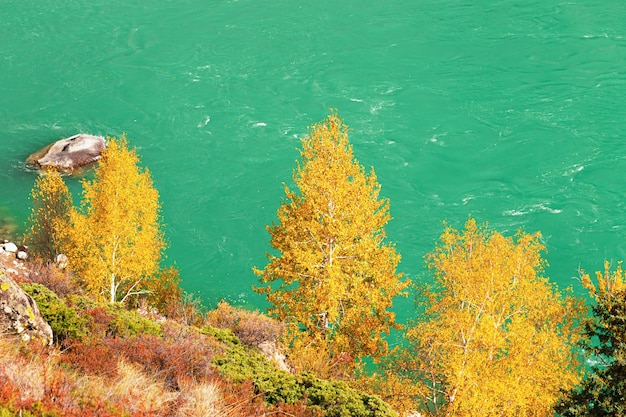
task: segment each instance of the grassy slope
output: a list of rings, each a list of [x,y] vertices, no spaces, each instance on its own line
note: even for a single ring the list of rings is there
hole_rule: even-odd
[[[118,305],[99,304],[78,292],[64,274],[34,264],[13,274],[36,300],[43,314],[55,331],[55,346],[47,348],[34,341],[24,346],[8,335],[0,336],[0,417],[17,415],[28,416],[238,416],[259,415],[338,416],[391,416],[396,414],[380,398],[350,388],[345,382],[321,380],[310,374],[292,374],[280,369],[275,362],[267,359],[255,346],[262,342],[276,342],[281,325],[258,313],[246,312],[223,304],[215,311],[200,315],[196,304],[183,302],[174,317],[166,318],[146,307],[130,310]],[[47,286],[27,281],[46,282]]]

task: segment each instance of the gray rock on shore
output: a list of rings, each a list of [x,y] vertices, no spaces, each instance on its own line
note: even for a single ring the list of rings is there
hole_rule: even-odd
[[[18,248],[17,245],[12,242],[8,241],[0,245],[4,250],[4,251],[12,253],[18,252]]]
[[[106,142],[103,136],[95,136],[87,134],[79,134],[59,140],[30,155],[25,162],[39,169],[53,168],[66,173],[73,173],[78,170],[94,163],[100,159],[102,152],[106,147]]]
[[[7,272],[0,267],[0,334],[4,335],[9,334],[13,334],[19,336],[23,341],[28,341],[34,338],[42,340],[49,345],[53,343],[53,333],[51,327],[42,316],[33,298],[24,292],[18,284],[11,278]]]
[[[28,257],[28,246],[23,245],[19,246],[8,240],[4,239],[0,241],[0,256],[15,258],[22,260],[26,260]]]

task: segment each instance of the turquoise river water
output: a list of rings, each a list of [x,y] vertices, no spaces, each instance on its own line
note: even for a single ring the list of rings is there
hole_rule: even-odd
[[[469,214],[504,233],[541,231],[547,248],[548,276],[561,287],[573,285],[576,293],[584,294],[577,280],[578,269],[599,270],[605,260],[626,260],[626,23],[626,4],[623,0],[581,1],[544,0],[463,2],[456,0],[338,0],[295,1],[105,0],[5,0],[0,5],[0,212],[22,226],[28,215],[28,196],[36,175],[22,166],[27,155],[53,140],[80,132],[116,136],[125,133],[149,168],[161,196],[170,260],[177,261],[186,291],[197,293],[210,305],[222,299],[261,308],[265,302],[250,290],[257,281],[250,268],[264,265],[269,236],[264,226],[274,221],[283,193],[282,182],[290,182],[300,138],[333,107],[351,128],[350,138],[357,158],[364,166],[375,166],[383,196],[390,198],[393,217],[386,230],[403,258],[400,268],[409,278],[422,278],[424,254],[433,249],[445,221],[460,228]],[[401,317],[411,316],[411,300],[396,304]],[[78,180],[69,178],[71,190],[80,191]]]

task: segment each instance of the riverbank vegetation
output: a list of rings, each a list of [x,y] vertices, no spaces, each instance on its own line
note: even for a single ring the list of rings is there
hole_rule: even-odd
[[[23,345],[5,335],[0,338],[0,416],[245,416],[249,415],[320,416],[480,416],[624,415],[624,354],[626,287],[621,266],[597,274],[597,285],[585,274],[580,275],[594,302],[590,312],[583,301],[556,287],[544,274],[540,234],[521,231],[509,238],[470,217],[461,231],[447,226],[426,260],[430,272],[428,281],[412,283],[397,270],[400,257],[383,229],[390,219],[389,200],[379,197],[380,187],[373,169],[368,172],[356,160],[348,140],[349,130],[334,111],[302,140],[301,158],[293,172],[294,189],[285,186],[285,199],[278,209],[277,221],[268,227],[272,246],[267,265],[253,269],[261,281],[254,290],[266,296],[271,305],[269,315],[238,309],[224,303],[209,311],[181,290],[178,269],[163,262],[165,240],[158,193],[125,138],[111,139],[91,181],[85,179],[80,203],[75,207],[61,175],[48,171],[37,178],[32,191],[33,206],[25,239],[33,255],[18,272],[0,264],[0,273],[11,274],[34,299],[55,333],[54,346]],[[418,295],[412,322],[402,327],[395,322],[392,302],[412,285]],[[390,349],[385,338],[393,328],[401,334],[405,343]]]

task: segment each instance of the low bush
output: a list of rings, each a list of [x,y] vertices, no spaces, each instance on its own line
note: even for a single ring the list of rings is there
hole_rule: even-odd
[[[342,381],[326,381],[307,373],[296,375],[280,370],[260,353],[239,343],[231,343],[224,354],[216,356],[213,362],[215,366],[223,376],[236,383],[251,381],[257,394],[262,395],[267,403],[274,405],[283,404],[293,404],[303,401],[326,417],[375,417],[397,416],[390,406],[376,396],[365,393],[352,388]]]
[[[67,339],[82,339],[87,335],[86,326],[87,322],[84,318],[80,316],[52,291],[43,285],[34,283],[21,283],[22,289],[34,299],[43,317],[48,323],[52,329],[55,343],[61,343]]]
[[[105,306],[105,304],[99,303],[89,296],[82,294],[77,293],[73,294],[69,294],[64,298],[67,304],[77,311],[81,311],[99,306]]]
[[[137,311],[125,309],[123,305],[117,304],[108,304],[106,308],[108,314],[111,318],[108,329],[108,335],[112,337],[129,337],[136,336],[140,334],[148,334],[158,336],[162,334],[161,324],[149,319],[142,317]]]
[[[255,386],[249,381],[244,383],[236,384],[217,379],[214,383],[218,384],[225,404],[226,416],[235,417],[264,416],[287,416],[310,417],[322,417],[323,413],[319,410],[308,406],[304,399],[292,404],[285,404],[283,403],[275,405],[269,404],[264,400],[263,396],[255,392]]]
[[[334,381],[322,380],[310,374],[302,374],[297,377],[298,384],[305,387],[305,392],[308,403],[312,406],[317,407],[323,410],[325,416],[332,417],[383,416],[395,416],[396,414],[389,405],[380,399],[380,397],[362,392],[349,387],[344,381]]]
[[[222,300],[215,310],[209,311],[206,316],[206,322],[212,326],[222,329],[230,329],[240,339],[242,343],[253,346],[258,346],[264,342],[275,342],[281,338],[285,329],[282,323],[256,311],[248,311],[241,309],[237,309]]]
[[[229,329],[223,329],[210,326],[204,326],[201,330],[203,334],[210,336],[218,341],[230,346],[231,345],[238,345],[242,343],[237,336]]]
[[[191,326],[202,326],[204,321],[205,309],[202,304],[200,299],[195,295],[187,293],[182,293],[181,298],[173,300],[168,300],[165,310],[161,312],[167,316],[167,317],[180,323]]]
[[[121,355],[126,361],[139,365],[148,373],[158,375],[162,378],[170,389],[178,390],[181,383],[192,383],[209,380],[216,373],[211,365],[214,356],[219,347],[208,338],[197,335],[188,334],[175,339],[158,337],[151,335],[144,334],[130,339],[109,339],[105,343]]]
[[[83,343],[74,343],[61,357],[61,362],[81,373],[90,376],[101,376],[112,377],[116,375],[117,371],[117,361],[119,357],[118,353],[108,345],[99,340],[93,340]]]
[[[28,278],[30,282],[43,285],[51,290],[61,298],[63,298],[70,294],[78,293],[79,290],[73,279],[71,272],[59,268],[57,264],[53,262],[45,262],[37,258],[25,264],[28,266]]]
[[[97,340],[105,338],[109,332],[113,318],[109,313],[105,306],[94,306],[96,307],[88,308],[82,311],[83,316],[88,319],[87,321],[87,325],[92,338]]]
[[[163,314],[167,314],[175,310],[183,301],[183,293],[180,286],[181,280],[179,270],[174,266],[162,268],[156,276],[146,282],[147,289],[149,292],[147,296],[147,300],[149,304]]]

